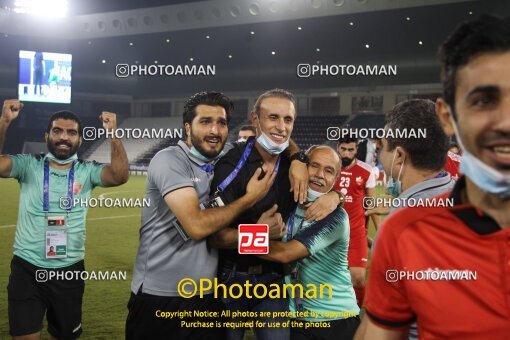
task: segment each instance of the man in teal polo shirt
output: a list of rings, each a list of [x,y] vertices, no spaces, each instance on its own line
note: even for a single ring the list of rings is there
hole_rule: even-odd
[[[0,155],[0,177],[17,179],[20,184],[19,210],[14,245],[14,256],[12,260],[8,288],[8,305],[10,332],[14,339],[40,339],[43,317],[47,315],[48,331],[54,339],[77,339],[81,333],[81,309],[84,283],[80,276],[74,273],[84,271],[84,255],[86,207],[72,204],[73,199],[87,200],[95,186],[117,186],[127,182],[129,176],[127,156],[120,140],[111,139],[111,165],[101,165],[95,162],[78,160],[77,151],[82,142],[82,129],[80,120],[74,113],[67,111],[58,111],[50,118],[45,136],[49,152],[46,156],[20,155]],[[24,105],[17,100],[5,100],[0,121],[0,152],[2,151],[7,129],[11,122],[17,118]],[[116,130],[116,114],[103,111],[100,117],[105,130]],[[75,274],[70,278],[69,272]]]
[[[294,210],[286,225],[287,232],[282,241],[270,241],[268,255],[259,255],[268,260],[289,264],[290,274],[286,276],[286,284],[293,284],[294,288],[288,285],[287,295],[290,301],[290,311],[296,319],[303,322],[302,327],[292,327],[290,339],[352,339],[359,324],[359,310],[351,280],[347,262],[350,229],[348,216],[344,209],[339,207],[322,220],[314,222],[303,221],[308,204],[331,190],[340,171],[340,160],[335,150],[328,146],[321,145],[310,148],[308,152],[309,163],[308,168],[309,177],[307,201]],[[295,286],[301,284],[305,293],[314,286],[318,296],[312,298],[299,296],[300,289]]]

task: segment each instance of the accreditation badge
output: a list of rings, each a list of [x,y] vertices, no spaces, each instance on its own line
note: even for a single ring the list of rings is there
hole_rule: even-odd
[[[45,249],[46,259],[59,258],[67,258],[67,237],[66,222],[66,218],[62,216],[51,216],[53,217],[48,217],[47,222],[48,220],[47,226],[51,228],[46,230],[45,241]]]

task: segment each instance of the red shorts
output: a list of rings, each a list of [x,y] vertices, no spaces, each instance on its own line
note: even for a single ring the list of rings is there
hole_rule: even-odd
[[[359,225],[355,226],[351,226],[350,232],[350,236],[348,254],[348,263],[349,267],[358,267],[367,268],[368,255],[367,232],[365,225]]]

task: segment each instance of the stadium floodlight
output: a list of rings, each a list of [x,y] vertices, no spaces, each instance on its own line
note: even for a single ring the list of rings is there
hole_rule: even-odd
[[[14,7],[13,11],[17,13],[35,15],[48,18],[63,17],[67,16],[68,8],[68,0],[15,0]]]

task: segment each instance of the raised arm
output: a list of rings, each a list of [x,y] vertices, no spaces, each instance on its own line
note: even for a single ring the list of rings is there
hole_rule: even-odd
[[[109,187],[118,186],[127,182],[129,178],[129,167],[127,154],[120,140],[114,137],[110,139],[111,155],[111,164],[104,167],[101,173],[101,180],[104,186]],[[103,128],[107,131],[115,131],[117,125],[116,114],[114,113],[103,111],[99,118],[103,123]]]
[[[23,105],[19,100],[13,99],[3,101],[2,113],[0,117],[0,177],[6,177],[10,174],[12,167],[12,163],[11,158],[7,155],[2,155],[3,147],[5,142],[5,138],[7,130],[12,121],[16,119],[20,112],[23,107]]]

